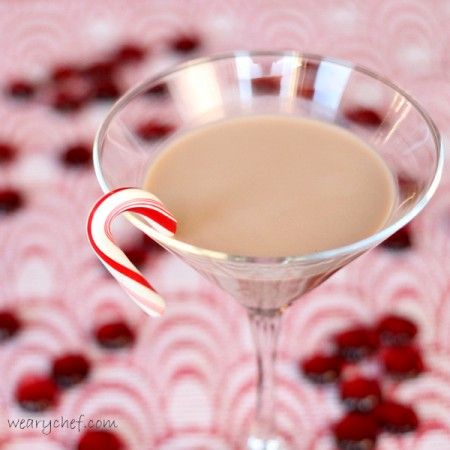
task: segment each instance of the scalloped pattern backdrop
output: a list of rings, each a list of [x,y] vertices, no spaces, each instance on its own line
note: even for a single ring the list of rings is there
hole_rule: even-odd
[[[251,418],[254,405],[255,369],[249,329],[242,309],[175,258],[162,252],[151,252],[144,267],[168,301],[168,311],[161,320],[151,320],[138,310],[105,272],[87,246],[84,225],[88,208],[100,193],[92,168],[75,168],[62,165],[59,158],[65,145],[78,140],[91,140],[108,106],[93,105],[71,114],[61,114],[39,104],[14,101],[4,96],[0,100],[0,138],[18,146],[15,161],[0,165],[0,187],[13,187],[23,192],[25,203],[21,210],[0,216],[0,309],[14,309],[25,324],[16,337],[0,344],[0,450],[76,450],[80,435],[74,431],[56,431],[47,437],[37,430],[20,431],[7,429],[7,417],[29,417],[14,402],[15,387],[25,373],[45,373],[52,358],[69,351],[80,351],[93,362],[89,380],[63,393],[56,407],[44,413],[41,417],[77,417],[81,413],[95,417],[115,417],[119,423],[118,433],[129,450],[235,450]],[[136,41],[152,50],[145,62],[123,75],[122,88],[183,58],[170,50],[166,42],[181,33],[197,33],[203,41],[195,56],[235,49],[293,49],[351,59],[389,77],[412,94],[428,109],[446,140],[450,129],[450,3],[445,0],[348,0],[246,1],[228,0],[154,1],[4,0],[0,4],[0,83],[2,88],[16,78],[43,79],[55,65],[96,59],[122,42]],[[391,310],[407,314],[419,324],[427,372],[417,379],[391,386],[394,397],[415,404],[422,420],[419,432],[402,437],[381,437],[378,450],[449,450],[450,442],[450,177],[446,171],[443,182],[429,208],[412,223],[413,249],[398,252],[377,249],[359,259],[290,309],[281,337],[278,369],[278,425],[297,450],[330,450],[335,447],[327,425],[342,413],[334,390],[313,386],[298,375],[297,360],[318,349],[329,334],[358,321],[367,322]],[[92,333],[99,324],[118,319],[131,324],[137,339],[128,349],[106,351],[96,344]],[[137,233],[124,226],[119,231],[125,242],[137,238]]]

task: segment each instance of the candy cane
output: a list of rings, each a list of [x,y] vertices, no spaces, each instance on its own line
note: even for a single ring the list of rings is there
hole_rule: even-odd
[[[89,242],[100,260],[132,299],[147,313],[152,316],[157,317],[163,313],[165,308],[165,302],[123,252],[114,242],[111,233],[111,221],[123,212],[133,212],[141,215],[151,227],[168,236],[172,236],[176,231],[177,221],[155,196],[148,192],[134,188],[120,188],[106,194],[98,200],[90,212],[87,224],[87,231]]]

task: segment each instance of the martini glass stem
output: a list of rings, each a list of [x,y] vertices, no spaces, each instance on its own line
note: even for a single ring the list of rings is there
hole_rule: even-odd
[[[277,310],[263,311],[248,310],[248,314],[256,350],[257,368],[257,380],[256,407],[254,428],[252,431],[252,435],[260,439],[269,439],[275,435],[275,368],[277,344],[281,320],[281,312]]]

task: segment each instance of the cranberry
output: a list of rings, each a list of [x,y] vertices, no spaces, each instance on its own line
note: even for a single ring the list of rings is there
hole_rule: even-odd
[[[51,77],[54,82],[60,82],[68,80],[68,79],[76,77],[80,75],[80,70],[73,66],[69,65],[63,65],[56,67],[52,72]]]
[[[344,114],[347,119],[351,121],[360,125],[371,127],[376,127],[382,125],[383,119],[379,113],[372,109],[367,108],[363,107],[356,107],[345,112]]]
[[[419,419],[415,412],[411,407],[392,401],[384,401],[377,406],[374,412],[375,417],[381,427],[387,431],[394,433],[401,433],[410,432],[416,430],[419,424]]]
[[[403,174],[399,174],[397,177],[397,181],[400,195],[402,199],[404,199],[415,196],[416,193],[421,190],[419,181],[407,175]]]
[[[153,86],[144,92],[148,95],[151,96],[160,96],[160,97],[164,96],[168,94],[168,88],[166,83],[161,82]]]
[[[56,405],[59,393],[56,383],[50,378],[42,376],[32,376],[24,379],[20,382],[16,390],[15,395],[16,400],[22,408],[30,412],[41,412]]]
[[[170,43],[170,48],[174,51],[180,53],[189,53],[194,51],[198,49],[201,45],[201,41],[199,37],[195,35],[184,34],[177,37],[173,39]]]
[[[139,267],[143,266],[147,259],[148,254],[146,249],[142,246],[135,246],[124,250],[124,252],[128,257],[132,263],[138,267]]]
[[[302,84],[298,89],[297,91],[297,95],[300,97],[302,97],[308,99],[312,99],[314,96],[315,92],[315,88],[306,84]]]
[[[78,110],[85,105],[88,100],[90,96],[90,93],[86,91],[82,92],[72,91],[69,89],[61,89],[56,92],[51,100],[51,104],[53,108],[61,112],[72,112]]]
[[[19,209],[23,206],[24,200],[22,194],[18,191],[14,189],[8,188],[0,189],[0,215],[14,212]]]
[[[138,44],[133,44],[129,43],[124,45],[119,48],[115,54],[115,61],[118,63],[124,63],[135,62],[143,60],[146,54],[146,50],[142,47],[137,45]]]
[[[117,435],[117,434],[107,430],[90,430],[85,432],[78,443],[77,450],[122,450],[125,448],[123,443],[121,439]]]
[[[126,347],[130,346],[134,343],[135,337],[134,333],[131,329],[126,323],[121,321],[116,322],[108,323],[101,326],[95,331],[95,336],[98,343],[100,346],[111,349],[117,349]]]
[[[93,97],[100,100],[113,100],[120,96],[120,90],[117,84],[113,79],[104,77],[106,78],[99,78],[94,81],[93,86]]]
[[[154,120],[150,120],[138,126],[136,132],[142,139],[147,140],[154,140],[162,138],[166,136],[174,131],[174,127],[172,125]]]
[[[376,327],[381,343],[386,346],[396,346],[409,345],[416,335],[418,331],[417,325],[410,320],[402,316],[393,314],[389,314],[381,318]]]
[[[83,74],[90,78],[108,78],[113,77],[115,72],[116,66],[114,61],[102,60],[104,61],[98,61],[93,63],[89,65],[83,70]]]
[[[70,387],[81,382],[87,378],[90,370],[90,363],[82,354],[74,353],[69,353],[54,359],[52,367],[52,378],[60,387],[65,388]]]
[[[5,311],[0,311],[0,342],[4,341],[12,337],[17,334],[20,329],[22,325],[18,317],[12,312],[3,310]]]
[[[91,164],[92,154],[91,147],[88,145],[79,143],[81,144],[72,144],[65,148],[61,156],[61,160],[65,165],[70,166],[86,166]]]
[[[319,63],[311,61],[307,61],[300,71],[299,76],[297,94],[299,96],[308,99],[312,99],[314,95],[315,91],[315,84],[318,68],[319,70]]]
[[[391,347],[384,350],[382,355],[382,359],[385,371],[389,374],[396,377],[403,378],[416,376],[424,370],[424,366],[421,354],[417,348],[413,347],[401,346],[403,347]]]
[[[308,377],[313,382],[322,384],[336,381],[340,375],[342,367],[342,360],[336,356],[332,355],[327,355],[317,354],[301,362],[300,367],[306,377]]]
[[[380,385],[376,379],[359,377],[344,381],[340,385],[340,395],[345,404],[348,409],[363,412],[367,412],[373,410],[376,405],[380,403],[382,396]]]
[[[79,72],[68,73],[66,77],[60,76],[60,79],[55,86],[49,86],[53,91],[49,92],[54,96],[50,98],[51,105],[56,109],[62,111],[75,111],[86,105],[92,98],[92,86],[89,80]]]
[[[363,326],[356,326],[358,327],[351,328],[336,335],[334,341],[338,352],[345,360],[352,361],[358,361],[374,353],[378,348],[379,344],[377,334],[372,330]]]
[[[17,149],[9,143],[0,141],[0,164],[3,163],[7,163],[12,161],[15,157]]]
[[[255,78],[251,80],[252,90],[257,93],[262,94],[278,94],[280,90],[281,78],[277,76],[267,76],[263,77]]]
[[[410,227],[411,226],[407,225],[401,228],[393,234],[383,242],[380,244],[383,248],[395,251],[400,250],[406,250],[411,248],[412,244]]]
[[[345,450],[369,450],[374,449],[377,438],[379,433],[377,421],[371,415],[352,412],[343,417],[334,427],[334,435],[339,448]]]
[[[164,250],[164,248],[149,236],[143,233],[142,238],[142,244],[144,248],[150,252],[159,252],[163,250]]]
[[[35,87],[30,83],[26,81],[22,80],[18,80],[16,81],[12,81],[7,87],[6,92],[12,97],[19,99],[27,99],[33,96],[35,92]]]

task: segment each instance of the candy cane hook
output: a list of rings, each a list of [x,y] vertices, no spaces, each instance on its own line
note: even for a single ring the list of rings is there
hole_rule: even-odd
[[[98,200],[91,210],[87,222],[87,233],[89,241],[94,251],[101,261],[131,298],[147,313],[152,316],[157,317],[164,313],[165,303],[163,299],[139,271],[131,262],[122,250],[115,244],[111,232],[111,224],[115,217],[125,212],[133,212],[142,216],[151,227],[168,236],[173,236],[176,231],[177,222],[170,212],[166,210],[158,198],[146,191],[135,188],[120,188],[106,194]]]

